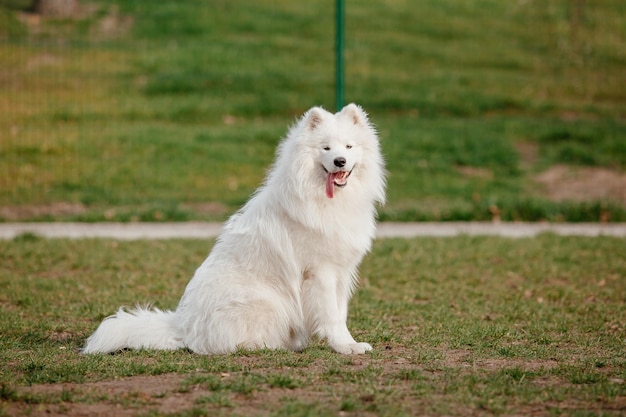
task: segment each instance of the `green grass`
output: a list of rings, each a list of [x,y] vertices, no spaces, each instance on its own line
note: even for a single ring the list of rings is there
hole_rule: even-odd
[[[315,104],[334,109],[334,15],[328,2],[244,1],[234,5],[226,1],[145,4],[141,1],[83,2],[86,10],[79,18],[60,20],[43,19],[34,25],[17,13],[29,2],[0,1],[0,198],[0,206],[20,213],[19,207],[71,202],[83,208],[66,214],[53,211],[28,214],[23,219],[56,220],[152,220],[223,219],[238,207],[261,182],[279,140],[296,116]],[[605,216],[617,221],[626,219],[624,203],[618,195],[574,201],[555,201],[533,180],[536,174],[556,164],[607,168],[619,173],[626,167],[625,122],[626,15],[621,1],[583,2],[555,0],[548,3],[483,1],[352,2],[346,6],[346,99],[362,104],[380,130],[389,170],[389,202],[380,215],[385,220],[479,220],[491,218],[494,205],[503,219],[595,221]],[[518,150],[522,144],[534,150],[529,157]],[[199,210],[198,204],[217,203],[212,210]]]
[[[160,308],[174,308],[190,276],[211,247],[209,242],[182,240],[121,242],[109,240],[45,240],[30,235],[0,243],[0,415],[28,414],[43,409],[68,415],[93,410],[120,410],[146,416],[263,415],[325,416],[346,413],[396,416],[401,415],[621,415],[626,397],[626,361],[624,357],[626,249],[625,239],[543,236],[519,240],[489,237],[469,237],[378,240],[361,267],[361,286],[351,304],[350,327],[356,338],[373,344],[373,353],[356,357],[333,355],[323,343],[315,342],[302,353],[268,350],[207,357],[187,352],[127,351],[113,355],[82,356],[76,351],[101,320],[119,306],[154,301]]]

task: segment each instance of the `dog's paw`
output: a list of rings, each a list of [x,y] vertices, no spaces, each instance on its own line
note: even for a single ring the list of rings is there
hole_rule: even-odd
[[[363,343],[353,343],[338,345],[330,346],[334,351],[341,354],[362,354],[372,350],[372,346],[370,344],[362,342]]]

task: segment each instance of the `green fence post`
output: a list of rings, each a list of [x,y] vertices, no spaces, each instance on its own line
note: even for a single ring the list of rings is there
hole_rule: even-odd
[[[344,96],[344,66],[343,59],[344,37],[344,0],[336,0],[336,75],[336,81],[335,85],[336,95],[335,99],[336,111],[340,111],[343,106]]]

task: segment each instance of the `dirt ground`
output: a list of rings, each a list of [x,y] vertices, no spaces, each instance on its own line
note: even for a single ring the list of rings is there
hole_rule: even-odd
[[[556,165],[541,173],[535,177],[535,181],[544,188],[545,196],[554,201],[575,201],[608,200],[626,205],[626,174],[605,168],[595,167],[573,167],[565,165]]]
[[[0,217],[8,221],[22,221],[35,218],[47,217],[79,215],[87,212],[86,208],[83,204],[79,203],[57,202],[59,203],[54,203],[39,205],[19,205],[0,206]]]
[[[215,411],[221,410],[228,415],[267,415],[279,409],[292,398],[302,403],[317,404],[338,410],[338,415],[351,415],[346,412],[342,412],[339,393],[345,393],[348,387],[315,379],[326,371],[326,364],[319,359],[305,368],[258,369],[258,357],[241,357],[242,365],[258,375],[264,372],[292,374],[303,371],[313,383],[309,386],[300,386],[292,389],[261,386],[249,395],[229,392],[226,407],[201,401],[211,395],[211,391],[200,385],[185,388],[184,381],[193,375],[168,374],[152,376],[138,376],[107,381],[80,384],[68,383],[35,385],[18,389],[21,395],[56,398],[66,393],[73,398],[80,398],[80,401],[30,404],[26,401],[9,403],[5,410],[9,415],[58,416],[80,417],[85,416],[131,416],[153,412],[164,414],[185,412],[200,404],[202,408]],[[466,350],[451,350],[427,369],[422,369],[411,360],[411,352],[402,347],[392,346],[386,358],[374,359],[367,355],[354,357],[346,367],[347,373],[373,366],[380,370],[375,381],[367,382],[380,390],[389,389],[392,380],[394,393],[401,399],[405,409],[422,410],[434,402],[447,400],[445,398],[421,397],[410,391],[415,381],[397,379],[399,372],[416,369],[428,378],[437,378],[438,369],[455,368],[460,372],[485,371],[495,371],[507,368],[517,368],[529,371],[556,368],[559,364],[553,360],[488,359],[476,361],[470,360],[471,352]],[[518,415],[548,415],[550,406],[546,404],[519,405]],[[599,410],[626,410],[626,398],[619,398],[610,404],[594,404]],[[376,394],[355,393],[355,400],[364,403],[377,401]],[[537,381],[546,387],[564,383],[556,378]],[[234,378],[236,374],[222,373],[218,376],[223,379]],[[578,404],[558,404],[562,408],[576,409]],[[475,415],[480,410],[465,409],[468,415]],[[451,404],[460,408],[468,405]],[[464,415],[459,408],[457,415]],[[199,369],[195,373],[205,372]]]

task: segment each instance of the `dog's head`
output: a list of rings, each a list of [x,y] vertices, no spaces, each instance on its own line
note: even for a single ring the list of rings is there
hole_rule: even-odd
[[[336,114],[332,114],[318,107],[313,108],[307,112],[303,118],[305,122],[305,128],[310,136],[307,140],[308,146],[315,157],[317,175],[324,181],[325,195],[329,198],[334,198],[337,188],[342,188],[348,186],[353,172],[358,171],[363,161],[364,153],[372,141],[378,141],[365,113],[361,108],[354,104],[350,104]]]
[[[357,105],[349,104],[335,115],[319,107],[313,107],[294,125],[278,150],[278,156],[270,179],[281,183],[280,187],[300,196],[302,200],[310,200],[312,194],[328,200],[339,197],[363,199],[384,202],[385,174],[377,133],[370,123],[366,113]]]

